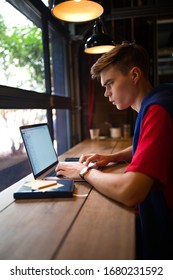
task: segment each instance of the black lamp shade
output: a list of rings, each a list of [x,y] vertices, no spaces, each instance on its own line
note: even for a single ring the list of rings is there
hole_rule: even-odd
[[[111,37],[104,33],[103,27],[101,21],[99,20],[97,20],[94,25],[93,30],[93,35],[87,39],[84,49],[85,52],[91,54],[104,53],[112,49],[115,45],[115,44],[111,38]]]

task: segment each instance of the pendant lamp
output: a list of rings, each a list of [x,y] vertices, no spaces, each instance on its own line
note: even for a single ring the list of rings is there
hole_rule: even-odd
[[[84,52],[88,54],[101,54],[109,51],[116,46],[115,45],[115,44],[111,38],[111,37],[104,33],[103,25],[100,19],[99,19],[97,20],[96,20],[94,25],[93,28],[93,35],[87,39],[87,40],[84,47]]]
[[[52,13],[56,18],[57,18],[64,21],[71,22],[83,22],[92,20],[99,17],[103,12],[104,10],[100,3],[96,3],[101,1],[80,0],[72,0],[64,1],[56,0],[53,2]]]

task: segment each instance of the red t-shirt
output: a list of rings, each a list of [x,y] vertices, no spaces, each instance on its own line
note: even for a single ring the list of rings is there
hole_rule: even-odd
[[[152,188],[158,189],[162,189],[167,202],[168,208],[169,206],[171,216],[173,217],[173,121],[171,117],[167,111],[163,107],[159,105],[153,105],[148,108],[146,115],[143,117],[141,132],[139,138],[138,145],[134,155],[132,161],[126,169],[126,172],[131,171],[136,172],[134,171],[140,172],[149,176],[154,177],[155,181]]]

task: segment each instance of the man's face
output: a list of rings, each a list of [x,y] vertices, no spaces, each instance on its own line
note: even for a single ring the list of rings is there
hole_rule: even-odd
[[[101,84],[104,88],[105,86],[105,91],[104,96],[109,98],[109,101],[114,105],[116,105],[117,109],[122,110],[127,108],[133,105],[134,102],[136,97],[136,88],[133,82],[133,74],[131,70],[127,75],[124,75],[118,70],[114,67],[108,67],[101,72]]]

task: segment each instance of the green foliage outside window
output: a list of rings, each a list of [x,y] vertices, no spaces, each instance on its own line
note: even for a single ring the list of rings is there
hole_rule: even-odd
[[[23,69],[27,70],[28,75],[27,77],[27,83],[31,86],[31,90],[44,91],[44,83],[43,85],[44,75],[43,53],[42,46],[42,31],[31,23],[25,26],[13,26],[9,28],[5,25],[4,20],[2,15],[0,15],[0,67],[3,71],[3,75],[5,76],[7,83],[11,75],[11,66],[15,67],[21,70],[21,75]],[[26,79],[22,80],[20,77],[18,84],[18,87],[22,87],[22,83],[24,84],[26,83]]]

